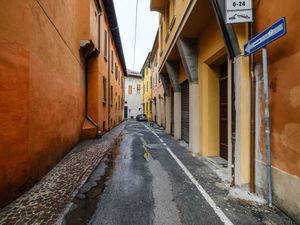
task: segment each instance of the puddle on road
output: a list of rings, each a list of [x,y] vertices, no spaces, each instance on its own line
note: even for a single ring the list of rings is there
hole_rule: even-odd
[[[101,162],[95,170],[85,185],[81,188],[79,192],[73,200],[73,206],[70,210],[65,216],[63,224],[68,225],[77,225],[88,224],[97,207],[97,205],[101,198],[101,196],[106,187],[106,182],[111,178],[115,168],[115,163],[116,159],[120,153],[119,145],[120,141],[119,139],[116,145]]]

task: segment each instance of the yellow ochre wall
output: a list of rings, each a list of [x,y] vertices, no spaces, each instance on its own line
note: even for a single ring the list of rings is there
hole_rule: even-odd
[[[188,79],[183,66],[181,62],[180,64],[179,71],[179,84],[180,84]]]
[[[184,14],[186,11],[191,1],[192,0],[187,0],[183,1],[179,0],[181,1],[176,1],[175,8],[174,10],[175,14],[170,16],[169,21],[169,25],[172,21],[173,18],[174,22],[173,27],[167,26],[165,17],[160,16],[160,23],[162,23],[163,33],[161,36],[159,33],[159,47],[160,59],[158,68],[161,69],[161,66],[164,59],[166,56],[168,48],[169,49],[175,34],[178,29],[180,22],[183,18]],[[158,32],[161,32],[161,28],[160,31]]]
[[[200,154],[204,156],[215,156],[219,155],[219,88],[218,75],[214,68],[212,64],[226,53],[224,48],[224,44],[216,21],[214,19],[208,26],[205,33],[203,33],[199,39],[198,43],[198,47],[199,51],[198,56],[199,80],[200,111]]]
[[[198,55],[199,81],[200,113],[200,154],[204,156],[219,156],[219,70],[218,65],[223,62],[227,62],[227,55],[223,40],[216,20],[212,20],[207,26],[205,30],[200,36],[198,42],[198,47],[199,51]],[[236,127],[238,134],[237,133],[236,154],[237,172],[238,184],[249,183],[249,174],[250,130],[250,95],[250,85],[249,60],[246,58],[240,57],[237,76],[238,86],[236,92],[236,96],[238,100],[236,104],[237,118]],[[236,27],[237,36],[242,50],[242,44],[246,42],[248,35],[246,31],[247,27],[245,25]],[[231,132],[228,132],[228,143],[231,147],[230,140]],[[228,126],[230,126],[230,118],[228,118]],[[228,95],[228,104],[230,101],[230,95]]]
[[[150,109],[150,107],[152,96],[152,88],[150,86],[151,81],[152,77],[151,75],[152,75],[151,69],[146,67],[144,71],[144,76],[142,84],[145,88],[142,96],[142,101],[144,104],[144,115],[145,113],[148,119],[148,120],[152,120],[152,113]],[[148,101],[148,109],[146,109],[146,104]],[[148,84],[148,89],[147,87]]]

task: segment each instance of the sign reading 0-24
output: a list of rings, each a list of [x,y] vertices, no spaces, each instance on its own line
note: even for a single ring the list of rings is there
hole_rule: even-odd
[[[253,21],[252,8],[252,0],[226,0],[226,23],[244,23],[251,22]]]

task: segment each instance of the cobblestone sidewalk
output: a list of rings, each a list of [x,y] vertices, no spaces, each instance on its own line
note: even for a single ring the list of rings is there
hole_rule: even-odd
[[[31,189],[19,198],[0,211],[0,224],[10,225],[15,224],[21,225],[26,224],[55,224],[60,217],[68,207],[69,204],[80,188],[86,181],[106,153],[108,151],[114,147],[117,139],[123,129],[123,125],[120,125],[107,134],[101,139],[86,141],[81,143],[77,146],[53,169],[37,184]]]

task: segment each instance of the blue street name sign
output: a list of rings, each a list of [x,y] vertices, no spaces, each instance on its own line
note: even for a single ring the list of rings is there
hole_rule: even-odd
[[[247,56],[253,53],[263,47],[264,47],[275,40],[286,34],[286,18],[284,17],[278,21],[262,32],[253,38],[248,42],[244,45],[244,55]]]

